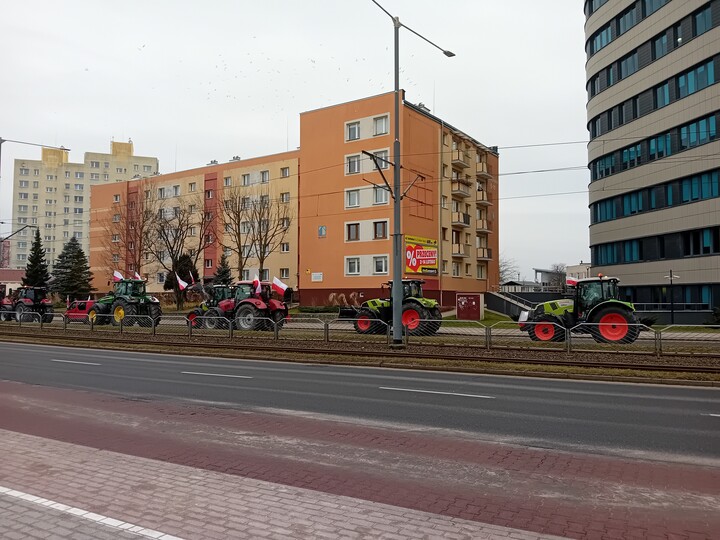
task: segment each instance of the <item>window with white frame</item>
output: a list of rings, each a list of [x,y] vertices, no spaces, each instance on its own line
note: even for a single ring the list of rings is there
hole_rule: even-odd
[[[385,254],[381,256],[373,256],[373,274],[388,274],[388,258]]]
[[[280,202],[283,203],[289,203],[290,201],[290,193],[288,192],[282,192],[280,195]]]
[[[355,190],[350,190],[346,191],[346,207],[350,208],[355,207],[360,207],[360,193],[358,189],[353,189]]]
[[[190,182],[188,186],[189,192],[195,192],[197,188],[197,186],[196,182]]]
[[[380,168],[381,169],[387,169],[389,166],[388,158],[389,160],[389,154],[387,150],[373,152],[377,159],[377,165],[373,162],[373,168],[376,169]]]
[[[213,266],[213,260],[211,259],[205,259],[204,264],[205,268],[212,268]]]
[[[205,198],[208,199],[212,199],[213,197],[213,191],[211,190],[205,190]]]
[[[346,170],[347,174],[356,174],[360,172],[360,155],[347,156],[346,166]]]
[[[387,204],[389,199],[389,192],[387,188],[383,186],[373,186],[373,204]]]
[[[346,257],[346,266],[345,271],[346,275],[360,275],[360,257]]]
[[[447,203],[448,199],[447,196],[443,195],[442,197],[441,195],[441,207],[445,209],[447,209]]]
[[[143,165],[143,172],[150,172],[152,171],[152,167],[149,165]]]
[[[100,162],[98,161],[91,161],[90,164],[91,168],[100,168]]]
[[[157,283],[161,284],[165,282],[165,273],[164,273],[160,272],[162,273],[157,273],[156,277]]]
[[[242,275],[241,279],[244,281],[249,281],[250,279],[250,271],[249,269],[245,269],[242,271]]]
[[[289,268],[280,268],[280,278],[282,279],[286,279],[290,277],[290,272]]]
[[[286,217],[285,217],[281,219],[281,225],[283,229],[288,229],[290,226],[290,218]]]
[[[223,255],[226,257],[230,257],[232,254],[232,249],[227,247],[223,249]]]
[[[281,170],[281,177],[285,178],[290,176],[290,171],[289,167],[282,167]]]
[[[250,174],[242,174],[241,179],[241,184],[242,186],[246,186],[250,185]]]
[[[21,192],[18,194],[18,198],[22,200],[27,200],[29,196],[28,193]]]
[[[20,168],[19,170],[19,174],[25,176],[29,175],[29,169],[27,168]]]
[[[29,182],[26,180],[23,180],[19,181],[19,187],[21,188],[25,188],[29,187]]]
[[[263,281],[269,281],[269,269],[263,269],[260,273],[260,280]]]
[[[121,215],[119,214],[114,214],[112,220],[112,221],[116,223],[121,221]]]
[[[177,197],[181,194],[180,187],[179,185],[176,185],[172,186],[172,195],[173,197]]]
[[[280,246],[280,250],[282,253],[286,253],[290,251],[290,244],[287,242],[282,242]]]
[[[388,116],[387,115],[383,116],[374,118],[373,125],[374,123],[374,135],[383,135],[388,133]]]
[[[115,194],[114,196],[113,194],[113,202],[115,203],[119,203],[121,199],[119,194]]]
[[[77,239],[82,239],[83,233],[79,231],[77,231],[73,233],[73,237]]]
[[[268,170],[264,170],[262,171],[261,172],[261,183],[268,183],[270,178],[269,172]]]
[[[230,177],[224,177],[224,185],[225,187],[232,186],[232,178]]]
[[[351,122],[346,125],[346,140],[350,141],[352,140],[356,140],[360,138],[360,122]]]
[[[452,264],[452,276],[455,277],[459,277],[460,275],[460,263],[454,262]]]
[[[120,235],[118,234],[113,234],[111,237],[111,241],[115,243],[119,242],[120,240]]]

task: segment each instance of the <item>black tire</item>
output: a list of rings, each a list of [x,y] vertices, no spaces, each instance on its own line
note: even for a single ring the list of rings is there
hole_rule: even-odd
[[[51,323],[53,323],[52,322],[54,318],[54,310],[52,306],[48,306],[45,311],[45,312],[42,316],[42,321],[44,324]]]
[[[128,304],[122,299],[117,299],[112,305],[110,311],[110,321],[113,326],[119,326],[121,321],[126,316]]]
[[[158,326],[161,320],[162,316],[162,310],[160,304],[150,304],[147,309],[148,315],[151,319],[148,326],[154,327]],[[144,320],[143,323],[148,324],[147,320]]]
[[[402,308],[402,323],[409,335],[427,335],[428,330],[426,320],[429,319],[429,315],[427,311],[422,305],[415,303],[405,303]]]
[[[618,343],[629,344],[634,342],[637,338],[639,334],[639,329],[636,318],[632,312],[615,306],[608,306],[592,316],[590,332],[597,343]]]
[[[205,327],[210,330],[216,330],[227,329],[229,322],[221,313],[217,308],[211,308],[206,312],[204,321]]]
[[[554,342],[561,342],[566,340],[566,329],[560,324],[556,318],[548,315],[542,315],[532,322],[535,324],[529,324],[528,334],[533,341]]]
[[[254,305],[246,303],[239,306],[235,313],[234,322],[236,326],[239,330],[260,330],[263,322],[260,318],[260,313]]]
[[[30,322],[33,320],[32,313],[30,313],[28,309],[24,304],[20,303],[15,307],[16,317],[16,322]]]
[[[109,318],[105,315],[101,304],[95,304],[88,312],[88,318],[87,316],[88,323],[91,322],[95,326],[97,326],[109,324]]]
[[[9,313],[4,310],[3,310],[1,311],[0,312],[0,321],[4,322],[9,321],[10,321],[12,317],[11,317],[10,313]]]
[[[377,320],[376,314],[369,309],[363,308],[358,313],[353,323],[355,331],[360,334],[371,334],[378,333],[378,327],[382,326]]]
[[[284,326],[285,320],[287,316],[287,313],[281,310],[278,310],[271,314],[271,318],[274,322],[279,331]],[[269,324],[269,330],[273,330],[274,328],[272,324]]]
[[[427,316],[432,320],[426,323],[427,331],[428,335],[433,335],[437,333],[441,326],[442,320],[442,315],[439,308],[435,307],[428,311],[429,315]]]

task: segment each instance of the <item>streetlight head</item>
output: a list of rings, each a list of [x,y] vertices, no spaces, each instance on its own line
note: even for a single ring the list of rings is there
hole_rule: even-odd
[[[448,50],[443,50],[443,54],[447,57],[452,57],[456,56],[455,53],[452,52]]]

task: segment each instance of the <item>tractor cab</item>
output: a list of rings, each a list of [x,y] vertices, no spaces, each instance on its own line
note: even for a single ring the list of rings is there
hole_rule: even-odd
[[[36,304],[40,303],[47,299],[47,289],[40,287],[22,287],[18,289],[18,299],[28,299],[31,303]]]
[[[402,280],[403,290],[403,300],[410,298],[423,298],[422,285],[426,282],[423,280]],[[389,281],[385,284],[383,284],[383,289],[387,284],[390,294],[390,300],[392,300],[392,290],[393,282]]]
[[[597,278],[590,278],[579,280],[575,289],[575,296],[572,309],[567,313],[573,317],[575,322],[585,319],[590,311],[596,306],[609,300],[617,300],[619,296],[618,278],[606,278],[601,276]]]
[[[116,283],[113,292],[115,296],[145,297],[146,293],[146,286],[144,281],[138,280],[123,280]]]

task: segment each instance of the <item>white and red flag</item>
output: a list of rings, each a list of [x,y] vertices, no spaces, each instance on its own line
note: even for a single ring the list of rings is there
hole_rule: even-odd
[[[252,284],[254,292],[259,295],[261,293],[262,289],[260,281],[259,276],[256,274],[253,280]]]
[[[571,286],[577,286],[578,282],[578,280],[573,278],[568,277],[567,279],[566,277],[566,285]]]
[[[136,273],[135,271],[135,279],[138,280],[142,280],[142,278],[137,271]]]
[[[186,289],[188,285],[188,283],[184,281],[178,276],[177,271],[176,274],[176,278],[180,291],[182,291]]]
[[[193,272],[190,272],[191,284],[191,285],[195,285],[195,282],[194,277],[192,273]]]
[[[282,297],[284,294],[288,286],[281,281],[281,280],[276,277],[273,277],[272,286],[273,290],[280,296]]]
[[[114,282],[118,282],[124,279],[123,275],[118,271],[116,269],[113,273],[113,280]]]

